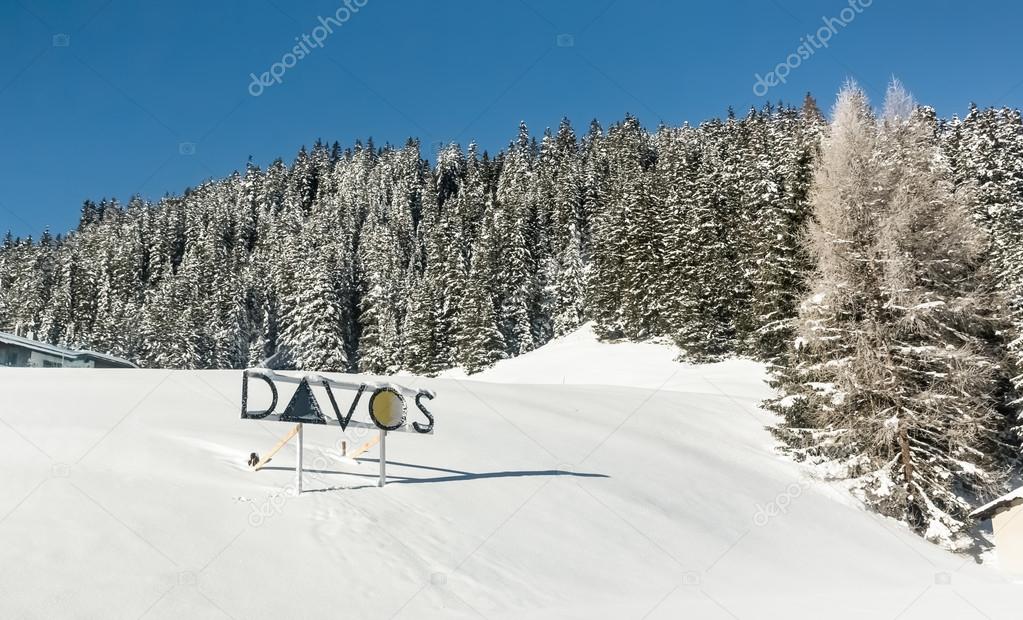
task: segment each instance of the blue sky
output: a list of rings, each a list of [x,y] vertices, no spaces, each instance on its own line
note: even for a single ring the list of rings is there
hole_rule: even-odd
[[[850,0],[744,0],[712,2],[653,0],[453,0],[430,2],[367,0],[347,0],[178,0],[171,2],[120,0],[2,0],[0,8],[0,124],[5,145],[0,154],[0,231],[37,235],[45,226],[57,233],[75,227],[82,200],[140,194],[153,199],[243,167],[248,156],[263,166],[279,155],[289,161],[300,146],[319,138],[349,144],[359,137],[400,144],[409,136],[420,137],[428,156],[438,142],[474,140],[492,152],[506,145],[523,119],[537,135],[567,115],[580,131],[595,117],[606,126],[630,111],[649,128],[724,115],[729,105],[740,111],[769,99],[797,103],[812,90],[826,110],[844,78],[854,76],[878,100],[889,77],[896,74],[918,98],[945,116],[964,112],[972,100],[981,105],[1023,106],[1023,68],[1018,40],[1023,23],[1022,3],[985,1],[854,0],[870,6],[843,14]],[[762,97],[754,92],[755,75],[768,76],[781,62],[789,74]],[[833,19],[827,48],[806,41],[823,26],[823,18]],[[305,34],[313,44],[303,59],[287,57]],[[251,76],[279,72],[280,80],[260,89]]]

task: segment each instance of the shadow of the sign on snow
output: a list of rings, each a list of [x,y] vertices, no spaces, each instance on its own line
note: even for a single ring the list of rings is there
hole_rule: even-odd
[[[565,471],[559,469],[537,470],[515,470],[491,472],[471,472],[388,461],[389,466],[407,467],[449,473],[453,475],[422,478],[396,475],[389,473],[387,477],[388,484],[407,484],[449,482],[511,477],[562,476],[592,478],[610,478],[606,474]],[[331,474],[373,478],[377,478],[379,474],[373,474],[344,471],[305,469],[305,473],[316,474]],[[291,470],[286,467],[264,467],[263,470]],[[367,462],[378,462],[378,459],[358,459]]]

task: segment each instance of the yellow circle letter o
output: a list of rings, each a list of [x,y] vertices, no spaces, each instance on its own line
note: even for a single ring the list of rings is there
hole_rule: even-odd
[[[394,389],[386,387],[376,389],[371,397],[369,404],[370,415],[376,425],[383,430],[396,430],[404,424],[406,416],[406,406],[404,398]]]

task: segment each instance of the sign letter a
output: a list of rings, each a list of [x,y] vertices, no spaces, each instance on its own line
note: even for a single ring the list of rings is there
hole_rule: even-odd
[[[324,416],[307,381],[303,378],[280,418],[281,421],[311,424],[326,424]]]

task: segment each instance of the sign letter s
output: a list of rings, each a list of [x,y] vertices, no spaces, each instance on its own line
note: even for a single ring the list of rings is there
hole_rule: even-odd
[[[422,426],[417,422],[413,422],[412,425],[415,431],[419,433],[430,433],[433,429],[435,420],[433,416],[421,402],[421,398],[425,397],[431,400],[435,397],[430,392],[420,391],[415,398],[415,404],[429,420],[429,423],[426,427]]]

